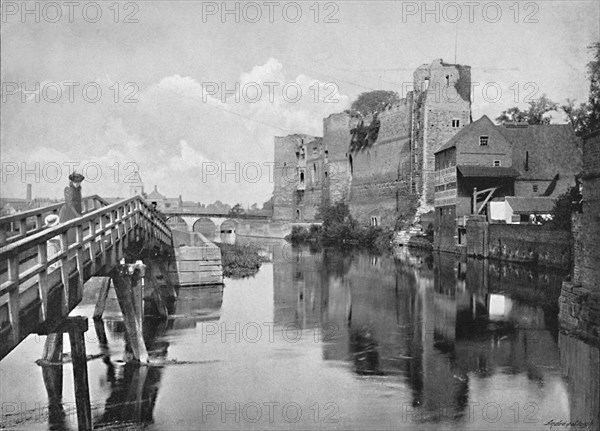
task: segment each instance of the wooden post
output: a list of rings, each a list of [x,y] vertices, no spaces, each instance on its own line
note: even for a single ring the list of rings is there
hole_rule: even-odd
[[[110,275],[115,289],[123,317],[128,340],[131,346],[134,359],[144,363],[148,362],[148,355],[143,337],[142,327],[142,323],[137,314],[136,310],[132,284],[138,282],[136,272],[130,275],[128,265],[120,265],[111,271]]]
[[[111,277],[103,277],[102,285],[98,294],[98,297],[93,316],[94,319],[102,318],[103,313],[105,309],[106,301],[110,287],[111,281]]]
[[[145,284],[144,280],[146,268],[142,261],[138,260],[133,266],[134,269],[139,271],[137,279],[134,285],[132,282],[132,290],[134,302],[134,306],[136,313],[136,317],[143,326],[144,309],[143,305],[144,285]]]
[[[60,426],[64,421],[64,411],[62,403],[63,383],[63,366],[55,363],[62,362],[63,344],[63,335],[60,331],[59,333],[51,333],[47,335],[42,356],[41,366],[43,379],[48,398],[48,405],[49,421],[50,425]]]
[[[63,336],[62,332],[55,332],[47,335],[47,337],[44,346],[42,357],[43,361],[55,362],[62,361],[63,345]]]
[[[67,328],[70,340],[76,403],[76,406],[79,430],[92,430],[92,419],[88,381],[87,368],[87,359],[84,334],[88,328],[88,318],[81,316],[67,317]]]

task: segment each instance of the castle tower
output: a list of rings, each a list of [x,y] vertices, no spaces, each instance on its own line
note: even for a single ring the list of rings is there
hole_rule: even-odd
[[[138,171],[135,171],[132,177],[129,182],[130,184],[129,186],[130,196],[141,195],[139,196],[144,196],[144,186]]]
[[[328,199],[332,205],[342,200],[349,201],[349,195],[354,168],[355,164],[354,157],[349,148],[350,142],[350,130],[357,125],[358,119],[351,116],[348,112],[333,114],[323,120],[323,145],[328,173],[327,179],[324,186],[328,188]]]
[[[306,170],[307,144],[315,139],[312,135],[295,134],[283,137],[275,137],[274,144],[274,159],[275,163],[273,205],[274,209],[273,220],[300,221],[304,218],[302,210],[304,195],[306,188],[307,174]]]
[[[413,185],[421,197],[420,206],[420,212],[425,212],[432,208],[434,200],[434,154],[435,150],[452,138],[460,129],[471,122],[471,75],[470,66],[444,63],[442,59],[436,59],[431,64],[419,66],[414,73],[414,97],[412,130],[413,142],[411,150]]]

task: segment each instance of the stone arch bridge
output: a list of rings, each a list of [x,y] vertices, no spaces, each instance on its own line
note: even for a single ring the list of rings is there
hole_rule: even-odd
[[[172,210],[167,210],[162,212],[167,218],[167,225],[175,229],[193,232],[198,232],[202,234],[209,240],[213,240],[219,237],[220,233],[235,233],[241,220],[248,221],[269,221],[269,217],[265,215],[245,214],[236,217],[232,217],[227,213],[208,213]]]

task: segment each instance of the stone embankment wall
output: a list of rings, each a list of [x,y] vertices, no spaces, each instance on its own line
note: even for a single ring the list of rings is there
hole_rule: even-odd
[[[574,264],[571,280],[564,282],[559,301],[560,311],[559,315],[562,327],[596,344],[600,344],[600,130],[584,138],[583,151],[584,170],[582,178],[583,188],[583,198],[582,213],[574,215],[572,224]]]
[[[571,261],[571,234],[567,231],[553,230],[545,226],[533,225],[519,225],[491,224],[487,222],[475,220],[467,220],[467,254],[471,256],[479,256],[514,262],[531,263],[561,268],[568,268]]]

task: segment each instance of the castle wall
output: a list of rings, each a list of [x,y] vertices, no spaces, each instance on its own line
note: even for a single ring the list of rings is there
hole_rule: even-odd
[[[355,127],[358,121],[349,114],[344,112],[331,115],[323,120],[323,145],[326,156],[328,160],[328,178],[329,198],[332,205],[342,200],[349,202],[349,192],[351,179],[349,159],[350,130]]]
[[[352,215],[363,224],[373,224],[371,218],[375,217],[378,225],[393,227],[399,213],[408,211],[410,187],[410,144],[412,96],[379,115],[380,127],[377,141],[370,147],[351,152],[353,159],[352,180],[349,205]]]
[[[275,147],[276,168],[274,198],[274,220],[301,221],[315,221],[319,206],[325,203],[334,204],[342,200],[348,203],[352,215],[362,223],[393,227],[399,216],[410,219],[415,211],[415,203],[420,197],[420,214],[434,207],[434,151],[467,124],[471,123],[470,98],[470,70],[469,66],[449,65],[436,59],[432,64],[419,67],[414,73],[416,92],[409,92],[406,99],[379,114],[380,128],[377,141],[368,148],[350,152],[351,131],[360,121],[359,117],[346,112],[333,114],[323,120],[323,135],[322,142],[302,134],[276,138]],[[296,156],[300,148],[304,148],[305,158],[297,160]],[[425,83],[429,81],[429,89],[423,90]],[[295,164],[295,170],[289,167],[289,163]]]
[[[323,185],[325,178],[324,172],[326,168],[325,155],[323,147],[322,138],[317,138],[306,145],[307,156],[306,167],[306,186],[301,203],[301,221],[315,221],[319,209],[323,202]]]
[[[582,178],[583,209],[581,213],[574,215],[572,230],[574,245],[574,266],[572,281],[564,281],[559,301],[561,326],[597,344],[600,343],[600,281],[600,269],[598,264],[600,257],[600,130],[584,138],[583,149],[584,172]]]

